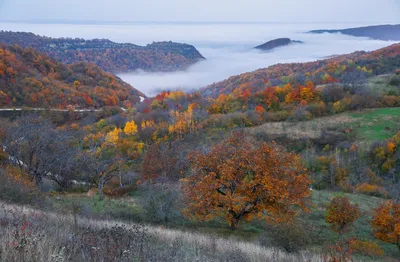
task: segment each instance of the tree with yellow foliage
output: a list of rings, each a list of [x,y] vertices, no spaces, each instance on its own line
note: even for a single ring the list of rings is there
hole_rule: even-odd
[[[133,120],[128,122],[127,122],[124,128],[124,133],[127,135],[135,135],[138,131],[138,127],[134,121]]]
[[[190,104],[186,112],[180,112],[175,110],[170,112],[170,115],[172,120],[172,124],[168,127],[169,133],[174,134],[179,138],[183,138],[184,134],[193,132],[195,129],[195,122],[193,118],[193,111],[195,107],[195,105],[194,104]]]
[[[121,129],[115,128],[114,130],[109,132],[108,134],[107,132],[106,138],[106,142],[110,143],[115,145],[118,141],[119,139],[119,134],[121,133]]]

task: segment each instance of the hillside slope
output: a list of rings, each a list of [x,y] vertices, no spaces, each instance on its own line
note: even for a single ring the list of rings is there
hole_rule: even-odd
[[[235,91],[239,92],[247,90],[251,92],[257,92],[262,90],[269,86],[280,86],[288,83],[303,84],[307,81],[311,81],[316,85],[320,85],[339,82],[354,85],[356,82],[361,81],[371,74],[378,75],[393,72],[400,67],[400,44],[396,44],[385,48],[370,52],[359,51],[351,54],[338,56],[333,58],[311,62],[303,63],[279,64],[262,69],[234,76],[206,87],[201,90],[203,94],[207,96],[216,97],[220,94],[228,94]]]
[[[82,108],[108,106],[115,106],[115,105],[127,107],[140,101],[140,96],[144,96],[143,94],[111,73],[106,73],[95,65],[86,63],[78,63],[70,65],[65,65],[37,52],[32,48],[24,49],[16,45],[10,46],[4,45],[0,46],[0,107],[7,107],[23,106],[36,107],[66,108],[69,105]]]
[[[38,257],[43,260],[50,261],[54,258],[53,252],[61,246],[65,246],[58,256],[64,258],[63,251],[68,254],[68,258],[72,261],[82,261],[88,257],[109,261],[133,261],[138,260],[138,254],[146,261],[267,261],[279,260],[284,261],[301,261],[305,260],[319,262],[323,258],[318,254],[308,254],[308,252],[301,252],[293,254],[272,247],[265,247],[254,241],[231,238],[179,229],[172,229],[151,225],[138,224],[130,222],[122,222],[118,220],[102,220],[79,216],[75,218],[70,214],[46,212],[26,206],[13,205],[0,201],[0,205],[4,211],[0,216],[3,225],[0,229],[0,241],[4,243],[10,243],[19,237],[15,234],[7,234],[23,227],[24,222],[29,221],[30,234],[34,236],[47,236],[44,238],[38,237],[37,241],[42,245],[33,244],[27,246],[25,252],[33,259],[30,261],[38,261]],[[0,258],[19,258],[17,249],[10,245],[0,245]],[[95,241],[96,245],[103,248],[93,249],[89,241]],[[141,244],[135,245],[126,240],[139,242]],[[101,241],[102,239],[112,240],[114,241]],[[43,219],[35,219],[38,215]]]
[[[367,37],[378,40],[389,40],[400,41],[400,25],[380,25],[376,26],[371,26],[354,28],[344,29],[328,30],[324,29],[320,30],[315,30],[308,32],[311,33],[317,34],[324,33],[340,33],[353,36],[360,37]]]
[[[25,47],[32,47],[41,52],[44,52],[61,62],[69,64],[79,62],[90,62],[95,64],[104,70],[110,72],[122,72],[133,71],[139,69],[147,71],[173,71],[185,69],[191,65],[204,58],[192,45],[169,42],[159,42],[150,44],[146,46],[142,46],[126,43],[115,43],[106,39],[98,39],[90,40],[66,38],[52,38],[39,36],[31,33],[0,31],[0,43],[11,44],[16,44]]]

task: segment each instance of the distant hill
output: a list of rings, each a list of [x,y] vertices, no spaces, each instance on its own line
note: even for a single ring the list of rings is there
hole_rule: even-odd
[[[396,44],[382,49],[370,52],[361,51],[346,55],[335,56],[334,58],[304,63],[279,64],[262,69],[234,76],[201,89],[203,95],[212,97],[216,97],[222,94],[231,94],[232,92],[239,93],[248,91],[253,93],[261,91],[270,86],[282,86],[289,83],[297,83],[304,84],[308,81],[312,81],[316,85],[321,85],[340,82],[353,84],[361,79],[365,78],[367,74],[373,74],[377,75],[395,72],[400,66],[400,44]]]
[[[169,42],[158,42],[150,44],[146,46],[141,46],[130,44],[115,43],[106,39],[98,39],[90,40],[66,38],[52,38],[39,36],[32,33],[0,31],[0,43],[11,44],[16,44],[25,48],[32,47],[41,52],[44,52],[61,62],[69,64],[79,62],[90,62],[95,64],[104,70],[110,72],[124,72],[133,71],[139,69],[146,71],[175,71],[184,69],[204,58],[192,45]]]
[[[265,51],[268,51],[276,48],[285,46],[296,43],[302,43],[302,41],[290,40],[292,39],[286,38],[277,38],[279,39],[272,40],[265,43],[254,48],[257,49]]]
[[[16,45],[9,46],[4,44],[0,46],[0,106],[9,108],[18,106],[58,108],[65,108],[70,105],[76,107],[84,108],[108,106],[120,106],[127,107],[140,101],[140,96],[145,97],[143,94],[111,73],[105,72],[96,65],[82,62],[69,65],[64,64],[50,58],[46,55],[38,52],[32,48],[24,49]]]
[[[353,36],[360,37],[367,37],[378,40],[387,40],[400,41],[400,25],[379,25],[377,26],[371,26],[355,28],[344,29],[336,30],[324,30],[326,29],[319,30],[315,30],[308,32],[311,33],[317,34],[326,33],[340,33]]]

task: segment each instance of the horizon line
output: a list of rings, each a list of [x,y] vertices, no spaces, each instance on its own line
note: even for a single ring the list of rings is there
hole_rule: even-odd
[[[86,20],[64,19],[32,19],[20,20],[0,19],[0,23],[18,23],[51,24],[116,24],[292,24],[296,23],[301,24],[313,24],[317,23],[322,24],[353,24],[388,25],[396,25],[400,24],[400,21],[396,22],[392,21],[381,22],[375,21],[348,21],[344,22],[332,21],[231,21],[227,20],[221,21],[173,21],[169,20],[161,21],[147,20],[127,21],[105,20]]]

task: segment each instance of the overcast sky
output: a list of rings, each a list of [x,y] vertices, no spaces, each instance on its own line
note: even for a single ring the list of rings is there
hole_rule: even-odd
[[[263,0],[0,0],[0,20],[47,20],[96,21],[219,21],[241,21],[292,22],[344,22],[383,23],[400,23],[400,0]]]

